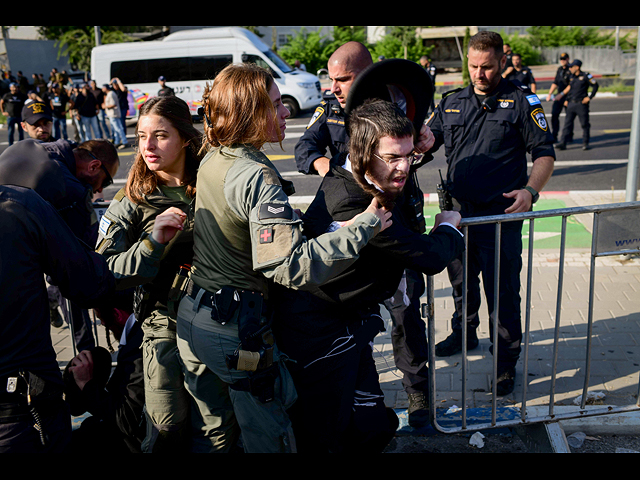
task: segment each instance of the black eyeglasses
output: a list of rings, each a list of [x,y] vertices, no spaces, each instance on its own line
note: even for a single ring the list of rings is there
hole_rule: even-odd
[[[374,156],[383,161],[389,168],[393,170],[397,168],[402,162],[407,162],[410,167],[417,165],[424,159],[425,155],[413,152],[406,157],[396,157],[390,160],[384,158],[376,154]]]
[[[107,188],[113,184],[114,180],[102,161],[97,158],[93,153],[86,149],[81,149],[83,150],[89,154],[94,160],[96,160],[100,162],[100,167],[105,174],[106,177],[101,186],[102,191],[103,190]]]

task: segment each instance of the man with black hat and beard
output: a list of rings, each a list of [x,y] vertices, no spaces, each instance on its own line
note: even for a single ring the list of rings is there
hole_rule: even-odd
[[[422,81],[426,88],[417,90],[415,94],[424,97],[420,102],[428,110],[431,100],[431,93],[427,91],[430,80],[426,71],[417,64],[412,64],[420,70],[409,74],[403,69],[414,62],[404,61],[403,68],[395,71],[391,67],[399,64],[395,59],[374,63],[369,50],[360,42],[348,42],[335,51],[328,63],[328,70],[332,84],[331,97],[325,100],[316,111],[305,133],[296,147],[296,161],[299,171],[304,174],[325,176],[333,165],[342,166],[348,151],[349,136],[345,127],[346,109],[353,86],[357,82],[363,86],[362,75],[367,70],[374,73],[365,83],[378,83],[377,76],[394,77],[398,80]],[[428,351],[425,324],[421,316],[420,301],[426,290],[424,278],[420,273],[407,269],[406,280],[402,282],[402,290],[385,303],[393,321],[392,341],[396,366],[403,373],[403,385],[408,396],[410,425],[418,428],[428,425]],[[417,183],[417,178],[412,174],[404,191],[413,199],[405,206],[412,209],[415,222],[414,231],[421,233],[425,232],[423,212],[424,196]],[[423,153],[430,149],[434,140],[430,130],[425,125],[419,125],[415,127],[419,135],[415,147],[415,153]]]

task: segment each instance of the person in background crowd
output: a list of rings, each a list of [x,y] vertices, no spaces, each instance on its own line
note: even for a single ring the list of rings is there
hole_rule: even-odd
[[[173,88],[168,87],[166,83],[166,79],[164,76],[160,76],[158,80],[158,82],[161,88],[158,92],[158,96],[174,96],[175,92]]]
[[[0,111],[7,119],[8,134],[9,146],[13,145],[15,140],[15,130],[18,129],[18,136],[20,141],[24,139],[24,131],[21,125],[22,120],[21,116],[24,105],[28,98],[26,95],[20,92],[18,84],[13,81],[10,85],[10,91],[4,95],[0,101]]]
[[[567,109],[567,113],[561,142],[555,146],[560,150],[565,150],[568,139],[573,135],[575,119],[579,118],[583,132],[583,150],[590,150],[590,103],[596,95],[599,89],[599,84],[590,73],[582,71],[582,64],[581,60],[575,60],[568,66],[572,75],[569,84],[562,93]],[[588,93],[591,88],[591,94]]]
[[[31,138],[48,143],[55,141],[54,137],[51,135],[53,127],[53,118],[51,109],[43,102],[39,101],[34,101],[25,105],[22,111],[22,121],[21,125],[23,129],[28,135]]]
[[[88,84],[84,83],[81,87],[79,94],[74,103],[84,130],[84,134],[83,141],[85,141],[102,138],[102,134],[99,126],[97,114],[99,108],[96,102],[96,100],[90,89]]]
[[[65,89],[61,88],[58,83],[53,83],[51,87],[50,106],[52,110],[54,134],[54,138],[57,140],[68,140],[67,125],[67,118],[70,106],[70,99]]]
[[[97,117],[99,128],[100,134],[101,132],[100,138],[113,140],[113,134],[110,130],[107,124],[105,112],[103,108],[104,100],[104,93],[102,89],[98,88],[97,84],[95,80],[91,80],[89,83],[89,90],[94,97],[96,101],[97,113]]]
[[[535,94],[537,90],[537,85],[531,69],[523,65],[522,58],[520,54],[516,53],[512,55],[513,71],[508,75],[505,78],[510,81],[517,81],[521,83],[525,86],[529,88]]]
[[[126,135],[127,128],[126,121],[129,110],[128,88],[121,82],[119,78],[113,78],[110,82],[117,96],[119,101],[121,114],[120,119],[126,138]],[[122,149],[131,146],[127,143],[126,143],[119,146]]]
[[[118,148],[127,144],[126,136],[121,119],[122,115],[118,98],[116,94],[110,85],[106,84],[102,87],[104,95],[104,99],[103,108],[109,120],[113,137],[112,141]]]

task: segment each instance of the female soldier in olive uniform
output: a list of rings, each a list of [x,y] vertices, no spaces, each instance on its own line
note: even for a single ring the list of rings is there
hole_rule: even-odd
[[[187,430],[190,397],[184,387],[183,374],[176,342],[176,327],[177,289],[171,289],[181,268],[188,273],[193,257],[193,217],[191,208],[194,200],[201,134],[193,127],[189,106],[177,97],[160,97],[149,100],[141,110],[137,131],[139,150],[125,189],[118,193],[101,222],[98,251],[105,256],[121,290],[136,288],[134,305],[137,320],[142,323],[144,334],[143,350],[145,362],[145,407],[147,415],[148,433],[142,449],[146,452],[154,452],[185,447],[184,435]],[[161,226],[168,227],[170,235],[156,233]],[[157,260],[151,265],[140,260],[145,257]]]

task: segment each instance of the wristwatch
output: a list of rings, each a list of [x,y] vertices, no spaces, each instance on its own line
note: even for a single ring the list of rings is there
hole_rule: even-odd
[[[531,194],[533,198],[532,202],[534,205],[538,201],[540,196],[538,192],[533,188],[529,186],[526,186],[525,189],[526,190]]]

